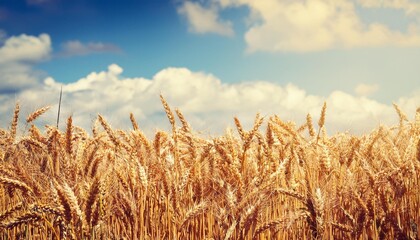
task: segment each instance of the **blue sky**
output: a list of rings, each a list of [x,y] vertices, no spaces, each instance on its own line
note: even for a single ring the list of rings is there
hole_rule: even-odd
[[[114,86],[123,95],[131,79],[135,87],[140,84],[138,79],[146,79],[153,83],[157,82],[158,73],[173,70],[166,81],[173,81],[183,74],[181,70],[188,70],[193,77],[185,85],[193,85],[207,77],[234,89],[240,95],[231,95],[240,100],[242,86],[266,83],[272,88],[286,89],[290,85],[304,92],[305,97],[315,97],[317,101],[307,100],[317,104],[299,111],[292,111],[298,104],[283,105],[280,101],[277,110],[287,112],[286,118],[300,118],[304,111],[316,113],[324,99],[341,103],[337,96],[349,96],[356,106],[365,101],[383,107],[381,111],[360,106],[367,118],[372,117],[379,119],[379,112],[388,111],[392,102],[406,104],[407,112],[419,105],[420,75],[420,5],[419,1],[367,0],[299,0],[295,1],[275,0],[203,0],[199,1],[173,0],[1,0],[0,5],[0,56],[7,60],[0,61],[0,81],[0,96],[5,105],[17,99],[32,99],[27,95],[41,93],[47,87],[63,85],[70,89],[96,73],[104,72],[109,74],[106,86]],[[179,106],[186,106],[188,114],[202,127],[210,118],[194,109],[188,110],[192,102],[200,102],[197,95],[179,98],[171,96],[177,91],[163,87],[155,92],[164,92]],[[248,113],[252,116],[257,111],[265,111],[268,104],[263,101],[251,109],[241,108],[242,103],[238,103],[238,111],[230,112],[221,105],[214,111],[224,113],[229,120],[233,114]],[[79,114],[81,120],[87,112],[76,104],[68,102],[72,107],[71,114]],[[111,116],[122,102],[116,100],[111,107],[91,109],[108,112]],[[352,124],[364,124],[359,118],[345,124],[336,123],[340,130],[350,129]],[[159,110],[150,110],[138,114],[146,121],[157,114]],[[78,97],[99,96],[104,93],[94,93],[95,89],[89,89],[91,95],[81,95],[81,87],[75,87]],[[22,52],[20,57],[13,57],[18,48]],[[146,105],[158,98],[143,100]],[[341,112],[346,106],[337,106],[336,111]],[[250,96],[243,101],[254,101],[255,97]],[[101,77],[97,76],[89,82],[99,81]],[[263,90],[259,91],[256,95],[267,95]],[[294,94],[286,90],[283,97]],[[223,99],[221,94],[210,97]],[[307,98],[291,97],[300,101]],[[134,95],[132,101],[138,100]]]

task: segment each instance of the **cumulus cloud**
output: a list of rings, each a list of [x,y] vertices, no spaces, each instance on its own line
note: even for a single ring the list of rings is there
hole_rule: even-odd
[[[11,62],[37,62],[45,60],[50,56],[51,48],[51,41],[49,35],[45,34],[42,34],[37,37],[35,36],[30,36],[23,34],[18,36],[13,36],[7,39],[3,45],[0,49],[0,64],[3,64]]]
[[[74,41],[69,41],[62,44],[62,51],[57,55],[66,57],[75,56],[79,56],[91,54],[96,53],[102,53],[107,52],[116,53],[121,52],[121,49],[117,46],[113,44],[107,43],[97,42],[93,42],[83,43],[78,40],[72,40]]]
[[[207,8],[202,6],[197,2],[186,1],[178,8],[178,12],[187,18],[189,25],[189,31],[196,33],[213,33],[228,36],[232,36],[234,33],[231,21],[222,21],[218,15],[218,8],[214,5]]]
[[[379,85],[377,84],[367,84],[361,83],[356,86],[355,91],[356,94],[362,96],[368,96],[378,91],[379,87]]]
[[[409,16],[419,16],[420,4],[407,0],[400,1],[388,0],[300,0],[294,1],[280,0],[207,0],[213,3],[217,3],[222,9],[246,6],[250,11],[247,21],[249,26],[244,35],[248,52],[264,51],[269,52],[301,52],[320,51],[328,49],[393,46],[401,47],[420,46],[420,24],[411,18],[407,17],[409,23],[406,30],[402,31],[392,29],[384,23],[378,22],[367,23],[363,21],[356,8],[390,8],[402,10]],[[218,19],[217,12],[213,11],[213,19]],[[211,10],[201,8],[202,12]]]
[[[336,90],[326,97],[309,94],[301,88],[292,84],[284,86],[264,81],[227,84],[211,74],[200,72],[194,72],[186,68],[166,68],[160,71],[150,79],[142,78],[126,78],[122,77],[123,70],[120,66],[113,64],[105,71],[99,72],[93,72],[75,82],[66,84],[60,83],[51,78],[47,78],[41,86],[23,91],[17,96],[21,103],[23,109],[29,105],[28,113],[43,105],[55,105],[48,114],[42,117],[44,124],[55,124],[58,96],[61,85],[63,88],[62,117],[72,115],[75,124],[89,129],[98,113],[102,113],[114,127],[128,129],[130,125],[128,114],[133,112],[144,131],[151,135],[157,129],[169,129],[169,125],[159,99],[159,94],[163,94],[172,108],[177,107],[182,111],[195,130],[209,134],[217,134],[223,132],[227,126],[233,126],[233,116],[238,116],[246,128],[251,128],[255,113],[259,112],[265,116],[277,114],[284,120],[293,120],[299,124],[304,122],[307,113],[311,113],[316,121],[323,103],[326,100],[328,105],[327,116],[327,128],[331,132],[348,130],[353,133],[359,133],[370,130],[379,124],[394,124],[398,122],[393,107],[362,96],[360,97]],[[418,93],[400,99],[395,102],[412,117],[420,101],[420,97]],[[2,123],[8,123],[12,113],[15,98],[5,97],[0,94],[0,114]]]
[[[45,34],[42,34],[38,36],[30,36],[23,34],[19,36],[13,36],[5,39],[3,44],[0,48],[0,94],[10,93],[14,93],[22,89],[33,87],[40,83],[42,73],[33,69],[33,65],[35,64],[49,59],[51,54],[51,41],[49,35]]]

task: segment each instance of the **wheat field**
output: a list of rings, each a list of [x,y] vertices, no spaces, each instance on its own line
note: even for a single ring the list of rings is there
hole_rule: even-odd
[[[395,105],[400,121],[394,126],[379,126],[367,134],[360,136],[342,133],[328,137],[325,124],[327,108],[325,103],[321,111],[321,117],[315,122],[309,114],[302,126],[282,120],[276,115],[264,118],[257,114],[253,128],[248,130],[243,128],[239,119],[234,119],[236,130],[217,137],[205,138],[194,132],[179,109],[173,111],[161,95],[163,107],[172,127],[171,131],[157,131],[152,138],[147,138],[131,113],[132,131],[114,130],[100,114],[90,132],[73,125],[72,117],[68,117],[65,132],[52,125],[41,129],[34,124],[49,107],[42,108],[27,116],[24,134],[17,134],[20,107],[17,103],[9,129],[0,129],[0,239],[419,239],[418,226],[420,222],[420,107],[415,114],[415,119],[411,120]]]

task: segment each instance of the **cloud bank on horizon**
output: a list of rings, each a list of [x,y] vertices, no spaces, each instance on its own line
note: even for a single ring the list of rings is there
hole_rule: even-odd
[[[308,112],[316,118],[324,101],[328,104],[327,128],[331,131],[348,131],[358,133],[369,130],[379,124],[394,124],[398,120],[392,106],[383,104],[364,96],[375,90],[370,86],[361,86],[356,91],[359,96],[336,90],[326,97],[308,94],[305,90],[291,83],[284,86],[273,83],[261,81],[227,84],[211,74],[202,72],[195,72],[185,68],[175,68],[169,67],[161,70],[150,79],[142,78],[127,78],[122,75],[124,69],[116,64],[110,65],[106,71],[93,72],[75,82],[63,84],[48,76],[42,80],[35,77],[32,64],[50,58],[51,41],[47,34],[37,36],[23,35],[9,38],[0,50],[0,59],[8,59],[9,66],[15,67],[10,79],[15,75],[26,75],[32,78],[21,77],[27,82],[12,81],[3,83],[2,88],[16,89],[14,94],[0,94],[0,118],[2,125],[6,127],[11,118],[14,105],[18,98],[27,114],[39,107],[52,104],[54,108],[44,117],[43,124],[54,124],[59,90],[63,86],[63,117],[73,115],[75,124],[89,129],[97,114],[101,113],[109,119],[112,125],[122,128],[129,128],[128,113],[133,112],[145,131],[151,133],[158,128],[167,128],[168,124],[158,96],[163,93],[172,107],[177,107],[184,113],[194,129],[210,134],[221,133],[227,126],[232,125],[232,116],[238,116],[246,126],[251,127],[254,115],[258,112],[264,115],[277,114],[285,120],[292,120],[302,124]],[[395,102],[412,117],[420,101],[420,91],[416,90],[413,95],[400,98]],[[0,68],[1,74],[9,70]],[[18,54],[10,54],[11,49]],[[24,68],[19,71],[19,66]]]

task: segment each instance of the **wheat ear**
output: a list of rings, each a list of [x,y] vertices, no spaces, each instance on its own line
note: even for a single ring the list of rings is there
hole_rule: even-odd
[[[132,124],[134,130],[138,130],[139,128],[138,124],[135,118],[133,113],[130,113],[130,120]]]
[[[33,122],[35,120],[40,116],[50,109],[51,107],[52,106],[48,106],[41,108],[35,111],[28,116],[26,120],[27,123]]]
[[[197,216],[203,212],[208,206],[208,203],[205,201],[203,201],[199,203],[194,205],[191,209],[188,210],[184,218],[181,223],[180,228],[181,228],[191,219]]]
[[[99,114],[98,117],[98,119],[100,123],[105,130],[112,142],[115,146],[119,146],[119,143],[111,127],[106,121],[103,117],[103,116]]]
[[[7,185],[17,188],[21,190],[25,193],[30,192],[28,193],[33,193],[32,187],[31,189],[26,183],[25,183],[21,181],[13,179],[6,177],[4,177],[0,176],[0,184]]]
[[[315,132],[313,124],[311,115],[308,112],[306,119],[307,124],[308,128],[309,134],[311,137],[314,137],[316,133]]]
[[[20,106],[18,101],[15,106],[15,108],[11,125],[10,136],[10,141],[12,144],[15,140],[17,131],[18,120],[19,118]]]
[[[70,116],[67,120],[67,124],[66,133],[65,138],[66,136],[66,151],[70,156],[72,153],[72,137],[73,127],[72,120],[72,116]]]
[[[160,96],[161,101],[163,106],[168,119],[172,127],[173,132],[175,131],[176,127],[175,123],[175,119],[174,115],[165,99],[164,98],[162,94]]]
[[[319,128],[318,131],[317,140],[316,142],[318,143],[319,138],[321,131],[322,128],[324,127],[326,115],[326,110],[327,106],[326,102],[324,102],[321,112],[321,113],[318,123]]]

